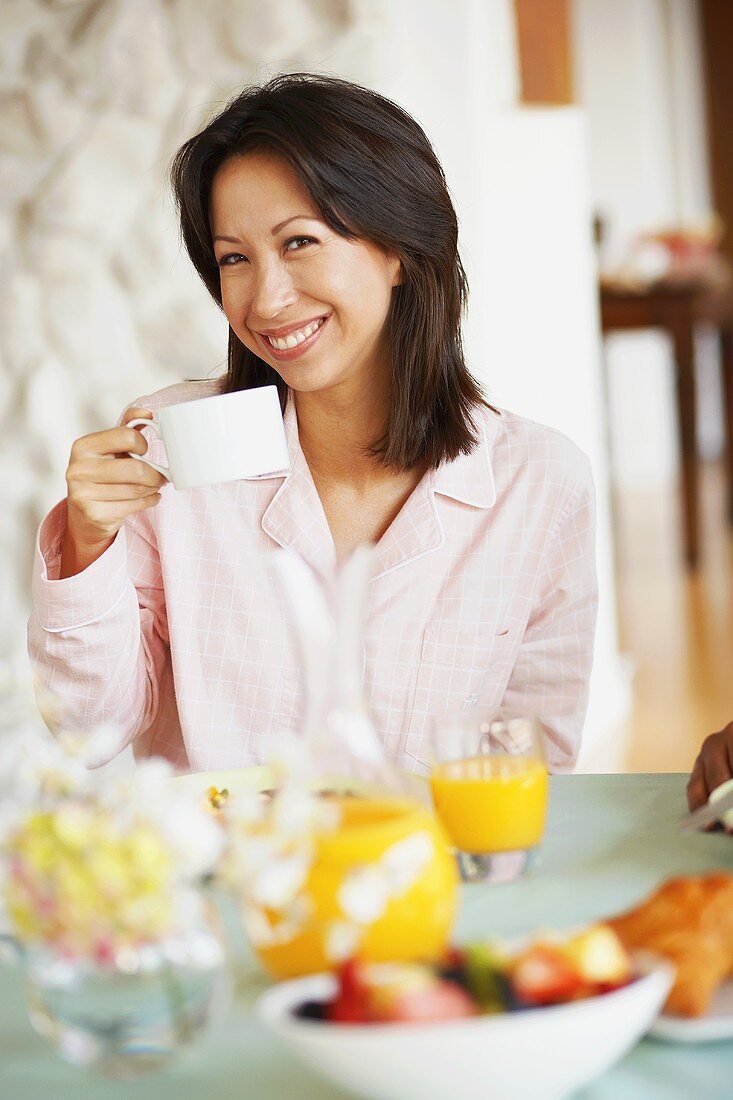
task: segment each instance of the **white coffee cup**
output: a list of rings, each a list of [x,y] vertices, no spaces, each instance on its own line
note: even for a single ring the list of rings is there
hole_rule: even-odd
[[[176,489],[200,487],[243,479],[260,478],[286,473],[290,464],[277,386],[269,386],[242,390],[163,407],[153,419],[137,418],[128,422],[127,427],[143,426],[155,429],[164,443],[169,466],[158,464],[146,456],[132,455],[151,466],[170,480]]]

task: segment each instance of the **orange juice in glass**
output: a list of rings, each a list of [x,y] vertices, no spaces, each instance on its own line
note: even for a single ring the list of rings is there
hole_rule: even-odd
[[[455,846],[462,875],[466,881],[509,881],[526,872],[535,861],[544,830],[547,804],[548,779],[539,724],[535,716],[510,713],[502,710],[476,710],[442,716],[434,720],[433,758],[430,781],[435,808]]]

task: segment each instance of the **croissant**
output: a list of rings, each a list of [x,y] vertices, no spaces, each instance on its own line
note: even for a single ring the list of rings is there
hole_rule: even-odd
[[[628,950],[641,949],[656,953],[672,961],[676,967],[676,979],[665,1006],[666,1013],[685,1017],[699,1017],[706,1012],[718,988],[733,968],[733,874],[720,872],[703,876],[683,876],[668,880],[645,901],[635,908],[608,921]]]

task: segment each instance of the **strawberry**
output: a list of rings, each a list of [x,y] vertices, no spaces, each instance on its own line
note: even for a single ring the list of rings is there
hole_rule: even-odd
[[[357,959],[350,959],[343,964],[338,974],[339,987],[335,1000],[328,1006],[328,1019],[333,1022],[354,1024],[371,1022],[369,999],[369,991],[365,976],[366,968]]]
[[[565,956],[560,948],[546,944],[536,944],[519,955],[512,964],[510,975],[512,989],[518,1001],[525,1005],[546,1005],[567,1001],[585,993],[583,979],[577,970]]]

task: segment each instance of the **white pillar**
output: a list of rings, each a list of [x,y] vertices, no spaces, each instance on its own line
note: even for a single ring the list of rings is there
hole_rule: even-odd
[[[517,107],[518,80],[512,4],[507,0],[470,0],[449,6],[440,0],[393,0],[383,17],[385,34],[374,56],[369,83],[407,108],[425,128],[443,164],[461,222],[461,247],[471,286],[465,342],[471,367],[499,405],[563,430],[591,456],[598,495],[598,560],[601,600],[589,713],[579,767],[586,770],[611,770],[620,766],[622,748],[614,737],[630,706],[628,675],[617,649],[608,480],[600,390],[600,348],[588,165],[588,142],[584,114],[577,108],[530,109]]]

